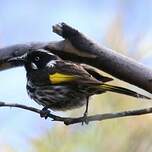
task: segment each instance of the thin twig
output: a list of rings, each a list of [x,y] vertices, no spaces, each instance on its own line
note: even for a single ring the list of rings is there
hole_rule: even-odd
[[[131,116],[135,116],[147,114],[152,113],[152,107],[148,108],[147,108],[136,110],[131,110],[119,112],[111,113],[98,114],[96,115],[88,116],[87,119],[88,122],[95,121],[100,121],[110,119],[124,117]],[[85,120],[84,119],[83,117],[72,118],[74,117],[62,117],[55,115],[51,113],[47,115],[49,116],[47,117],[52,118],[53,121],[58,121],[62,122],[66,125],[76,124],[77,123],[81,123]],[[33,107],[28,106],[15,103],[10,103],[0,102],[0,107],[14,107],[23,109],[27,110],[40,114],[41,112],[41,110]]]

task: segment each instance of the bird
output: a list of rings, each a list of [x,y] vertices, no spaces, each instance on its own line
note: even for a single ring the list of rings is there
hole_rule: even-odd
[[[23,63],[26,71],[27,83],[26,87],[28,95],[35,101],[39,104],[43,106],[41,117],[47,118],[48,109],[52,110],[63,111],[70,110],[81,107],[85,105],[85,110],[83,115],[85,123],[87,123],[87,119],[89,99],[91,96],[108,92],[112,92],[126,95],[139,98],[151,99],[146,96],[125,88],[108,84],[106,83],[113,80],[112,78],[101,75],[97,69],[91,66],[84,64],[76,63],[71,61],[63,60],[58,56],[44,49],[35,49],[37,50],[32,50],[22,56],[10,58],[9,62],[19,63]]]

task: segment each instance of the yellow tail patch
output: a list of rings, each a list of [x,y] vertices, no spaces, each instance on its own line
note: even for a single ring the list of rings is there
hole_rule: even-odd
[[[107,90],[115,89],[117,87],[115,87],[111,85],[106,84],[102,84],[100,87]]]
[[[65,82],[71,81],[77,78],[75,76],[58,73],[54,73],[56,74],[50,74],[49,76],[49,80],[50,80],[52,84],[57,84]]]

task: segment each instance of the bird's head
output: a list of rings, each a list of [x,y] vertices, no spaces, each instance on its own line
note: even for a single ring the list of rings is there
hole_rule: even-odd
[[[8,60],[10,62],[19,63],[24,65],[27,72],[39,70],[41,70],[48,66],[53,66],[54,63],[55,65],[55,61],[60,59],[59,57],[43,49],[40,49],[36,50],[32,50],[32,51],[21,56],[12,58]]]

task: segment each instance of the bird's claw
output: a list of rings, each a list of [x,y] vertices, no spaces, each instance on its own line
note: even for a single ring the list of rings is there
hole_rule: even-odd
[[[86,126],[87,125],[89,124],[87,112],[85,112],[83,116],[82,123],[83,126],[85,122]]]
[[[50,113],[50,109],[49,111],[45,106],[40,112],[40,117],[43,118],[47,119]]]

